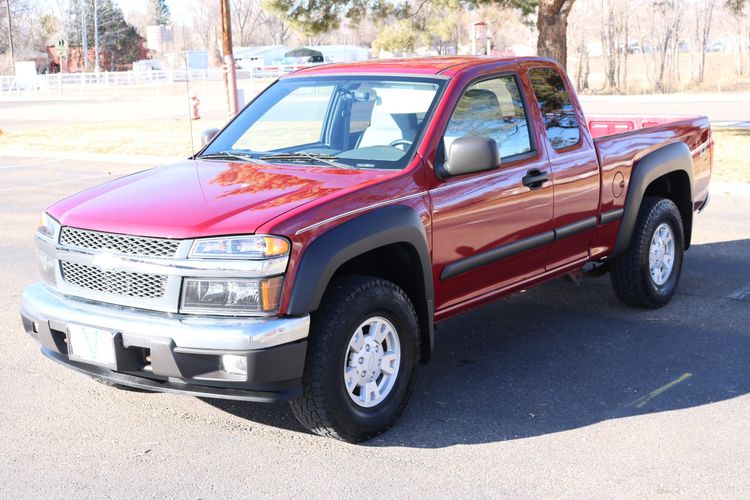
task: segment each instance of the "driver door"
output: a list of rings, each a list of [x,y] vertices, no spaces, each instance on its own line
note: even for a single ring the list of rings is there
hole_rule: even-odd
[[[473,135],[493,137],[498,146],[502,164],[497,169],[448,178],[430,192],[433,205],[433,257],[436,267],[436,309],[438,314],[447,313],[481,299],[492,293],[543,273],[553,238],[553,195],[550,181],[528,184],[530,177],[540,178],[550,174],[548,161],[534,129],[530,124],[518,77],[510,72],[472,82],[464,91],[454,110],[443,136],[444,150],[450,155],[450,145],[457,137]]]

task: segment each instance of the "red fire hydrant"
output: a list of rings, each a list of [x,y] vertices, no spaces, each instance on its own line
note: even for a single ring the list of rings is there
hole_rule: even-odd
[[[192,96],[191,94],[192,108],[192,114],[191,119],[193,120],[197,120],[201,118],[200,115],[199,111],[200,101],[197,96],[198,95],[193,94]]]

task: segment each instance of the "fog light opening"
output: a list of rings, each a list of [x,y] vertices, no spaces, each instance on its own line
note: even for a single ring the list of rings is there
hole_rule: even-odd
[[[232,355],[222,355],[220,362],[220,371],[234,375],[247,376],[247,360],[246,356]]]

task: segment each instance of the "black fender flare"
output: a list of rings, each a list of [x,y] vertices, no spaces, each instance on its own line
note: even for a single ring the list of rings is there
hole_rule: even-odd
[[[434,310],[434,290],[430,252],[424,224],[416,210],[404,205],[392,205],[379,208],[347,221],[322,234],[312,241],[302,254],[298,263],[287,310],[288,315],[301,315],[313,312],[318,308],[328,285],[335,272],[346,262],[369,251],[388,245],[398,243],[405,243],[412,246],[418,257],[424,285],[425,310],[420,313],[419,308],[415,303],[425,339],[429,342],[426,354],[432,351],[434,336],[433,316]]]
[[[664,146],[648,154],[638,161],[632,168],[624,210],[615,245],[611,254],[612,258],[622,253],[629,247],[643,197],[649,185],[658,178],[673,172],[682,171],[688,175],[690,191],[689,196],[691,203],[690,213],[692,216],[692,195],[694,188],[692,155],[687,145],[682,142],[675,142]],[[686,228],[686,240],[689,240],[689,228]]]

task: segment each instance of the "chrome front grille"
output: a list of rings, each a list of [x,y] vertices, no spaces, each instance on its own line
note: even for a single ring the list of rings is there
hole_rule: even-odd
[[[62,227],[59,243],[66,246],[95,250],[106,250],[121,254],[151,257],[173,258],[180,244],[179,240],[135,236],[86,230],[69,227]]]
[[[164,294],[167,281],[166,276],[152,274],[117,271],[108,271],[95,267],[63,261],[61,265],[64,280],[71,284],[91,290],[125,296],[152,299],[161,298]]]

